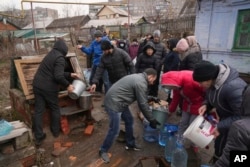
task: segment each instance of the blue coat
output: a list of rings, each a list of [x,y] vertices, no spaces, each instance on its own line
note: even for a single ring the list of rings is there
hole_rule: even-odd
[[[93,65],[94,65],[98,66],[100,62],[100,59],[103,53],[103,51],[101,49],[101,41],[106,40],[110,41],[109,40],[108,37],[104,36],[106,37],[102,37],[102,40],[99,42],[98,42],[95,40],[92,41],[89,47],[84,47],[84,46],[81,48],[82,52],[86,53],[89,56],[93,54]]]

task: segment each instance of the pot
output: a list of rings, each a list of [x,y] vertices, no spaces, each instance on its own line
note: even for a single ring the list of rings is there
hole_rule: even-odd
[[[92,106],[92,96],[89,92],[85,91],[80,95],[80,96],[78,100],[78,103],[80,107],[81,108],[85,110],[89,110]]]
[[[78,79],[75,79],[72,84],[74,86],[74,90],[70,93],[68,94],[70,98],[75,100],[79,98],[82,93],[86,88],[86,84],[82,81]]]

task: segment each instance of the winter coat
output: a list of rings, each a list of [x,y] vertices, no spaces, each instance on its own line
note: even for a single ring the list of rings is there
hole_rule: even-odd
[[[178,39],[171,39],[167,41],[169,50],[169,53],[167,53],[164,59],[164,63],[163,64],[164,66],[163,71],[164,73],[170,71],[177,71],[179,69],[179,65],[180,61],[178,53],[172,50],[175,48],[178,41]]]
[[[102,40],[98,42],[95,40],[92,41],[89,47],[84,47],[84,45],[81,49],[81,51],[85,53],[89,56],[93,54],[93,65],[94,65],[98,66],[100,62],[101,57],[103,53],[102,49],[101,48],[101,43],[103,40],[107,40],[109,41],[108,37],[102,37]]]
[[[158,70],[158,69],[160,65],[158,60],[155,56],[154,53],[155,55],[156,50],[153,43],[150,41],[144,46],[143,51],[143,53],[142,53],[138,56],[136,60],[135,69],[136,73],[140,73],[144,71],[144,70],[148,68],[152,68]],[[149,56],[150,55],[147,55],[146,51],[148,48],[152,48],[153,50],[153,55]]]
[[[128,52],[131,58],[131,60],[132,60],[137,57],[139,46],[139,44],[135,42],[133,42],[129,47]]]
[[[54,45],[52,50],[46,55],[40,64],[40,65],[34,77],[33,84],[34,87],[47,91],[55,92],[59,91],[59,85],[66,87],[71,83],[66,79],[71,79],[70,74],[70,72],[64,72],[65,68],[65,55],[66,57],[68,51],[68,47],[67,46],[63,40],[58,40]]]
[[[202,61],[202,56],[201,52],[194,52],[196,53],[191,53],[189,54],[181,61],[180,62],[179,70],[193,70],[195,65],[200,62]]]
[[[166,50],[164,45],[160,42],[153,41],[153,42],[155,46],[156,51],[155,56],[160,63],[160,67],[162,65],[166,54]],[[158,69],[161,70],[161,69],[162,68]]]
[[[148,84],[147,75],[146,73],[141,73],[137,74],[133,74],[125,76],[114,84],[112,86],[109,90],[105,96],[104,103],[105,107],[107,107],[113,110],[114,111],[121,112],[126,111],[126,108],[131,104],[136,101],[137,101],[139,107],[143,114],[147,120],[152,121],[154,118],[149,107],[147,97]]]
[[[191,114],[198,115],[198,109],[201,107],[205,97],[205,90],[200,86],[198,82],[194,81],[192,76],[193,72],[191,71],[187,71],[183,70],[185,71],[172,71],[162,74],[161,83],[162,86],[174,86],[178,87],[178,89],[174,89],[173,92],[173,98],[170,104],[169,109],[170,112],[175,112],[176,109],[181,99],[182,100],[183,100],[182,106],[182,110],[186,112],[190,112]]]
[[[240,107],[242,102],[242,94],[246,84],[239,76],[239,73],[233,68],[232,68],[225,64],[219,64],[219,72],[217,78],[215,79],[215,83],[212,87],[207,90],[206,97],[206,101],[203,103],[207,105],[208,110],[209,110],[214,107],[215,107],[217,112],[220,119],[218,124],[217,125],[217,129],[220,131],[228,131],[229,128],[233,121],[239,119],[242,114],[240,111]]]
[[[111,54],[105,55],[102,56],[101,59],[100,63],[98,67],[95,75],[92,81],[94,83],[98,84],[99,79],[101,78],[104,71],[105,70],[107,70],[108,71],[109,79],[112,84],[114,83],[126,75],[135,73],[135,69],[130,57],[127,52],[119,48],[115,47],[114,49],[113,47],[113,51]]]
[[[243,99],[241,107],[241,112],[243,116],[243,118],[234,122],[230,128],[226,144],[222,154],[218,161],[214,164],[214,167],[223,167],[230,166],[230,151],[234,150],[243,151],[249,151],[250,149],[250,125],[249,127],[250,119],[250,86],[248,86],[243,95]]]

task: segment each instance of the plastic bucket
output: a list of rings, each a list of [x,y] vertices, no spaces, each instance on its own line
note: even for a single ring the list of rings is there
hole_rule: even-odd
[[[211,130],[215,129],[214,128],[211,123],[204,119],[204,117],[199,115],[195,119],[191,124],[186,130],[183,135],[184,137],[189,139],[190,140],[195,144],[201,148],[203,148],[206,146],[213,140],[214,136],[212,135],[210,135]]]
[[[161,125],[157,125],[157,129],[160,129],[165,125],[167,117],[167,111],[165,110],[160,111],[160,110],[153,109],[152,112],[152,113],[154,117]]]

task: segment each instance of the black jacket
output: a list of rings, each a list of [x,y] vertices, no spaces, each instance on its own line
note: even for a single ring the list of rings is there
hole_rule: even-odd
[[[136,72],[136,73],[140,73],[144,72],[144,70],[148,68],[152,68],[158,71],[160,66],[160,62],[156,57],[154,54],[155,54],[156,50],[154,44],[150,41],[144,46],[143,51],[143,53],[142,53],[137,57],[135,66]],[[152,48],[153,50],[153,55],[149,56],[150,55],[147,55],[146,51],[148,48]]]
[[[130,57],[127,52],[119,48],[114,48],[112,53],[107,55],[103,55],[101,58],[101,60],[96,72],[96,73],[92,81],[93,83],[98,84],[99,79],[101,78],[103,73],[105,69],[108,71],[109,79],[112,84],[114,83],[123,77],[129,74],[131,74],[135,72],[134,64],[132,62]]]
[[[65,68],[65,57],[68,51],[68,48],[63,40],[58,40],[54,45],[53,49],[45,56],[38,69],[34,77],[33,83],[33,87],[34,87],[47,91],[59,91],[59,85],[61,85],[65,87],[66,87],[71,83],[66,79],[70,79],[70,73],[68,72],[64,72]]]
[[[250,125],[249,127],[250,121],[250,87],[249,85],[245,91],[244,91],[242,104],[241,109],[241,111],[243,119],[235,121],[230,128],[225,148],[224,147],[222,155],[219,159],[215,164],[214,167],[229,167],[230,165],[230,151],[234,150],[243,151],[250,151]]]
[[[194,52],[196,53],[191,53],[188,55],[181,61],[180,62],[179,70],[193,70],[195,65],[201,61],[202,61],[202,53],[200,52]]]

